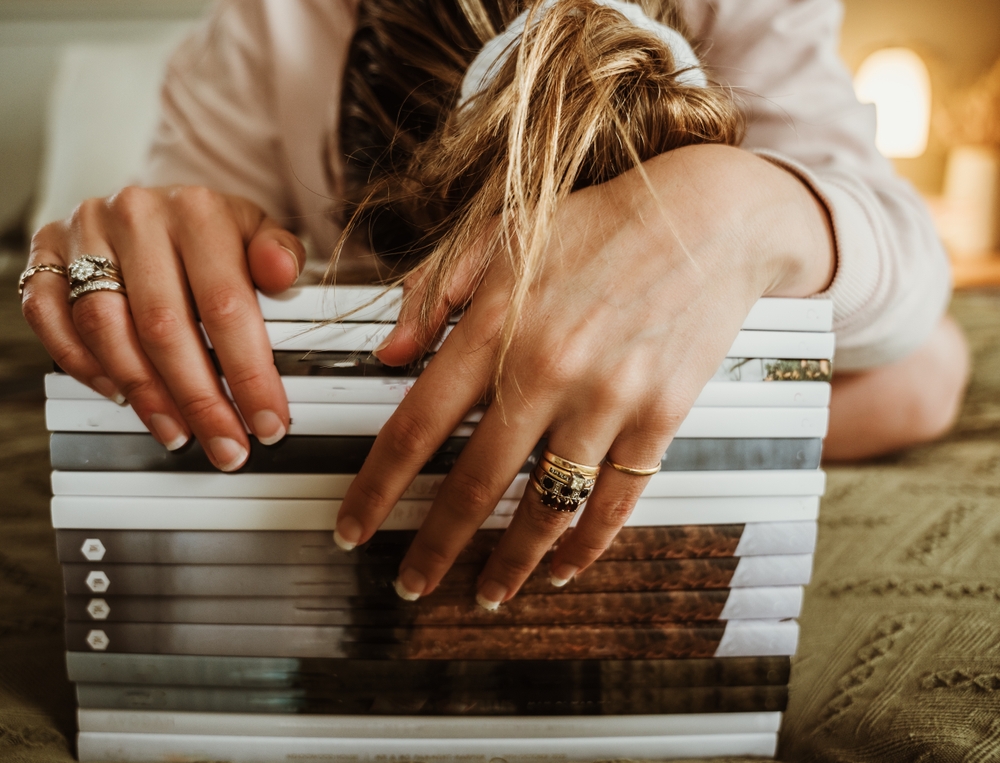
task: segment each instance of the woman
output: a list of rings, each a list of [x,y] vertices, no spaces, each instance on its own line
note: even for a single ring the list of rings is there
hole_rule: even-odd
[[[948,295],[947,264],[919,202],[874,150],[870,112],[854,102],[848,77],[835,60],[836,5],[825,0],[687,1],[678,11],[652,0],[642,3],[647,17],[670,30],[686,23],[706,69],[741,96],[747,125],[743,148],[735,148],[739,122],[722,118],[687,131],[685,140],[642,145],[652,126],[629,132],[631,110],[618,110],[608,131],[621,156],[592,153],[575,165],[529,137],[553,104],[550,49],[568,23],[593,43],[609,25],[667,69],[663,92],[719,93],[680,81],[700,63],[676,65],[688,55],[617,9],[581,0],[533,8],[518,22],[516,3],[364,3],[353,55],[370,54],[365,65],[346,66],[356,10],[347,3],[263,2],[223,3],[211,24],[177,53],[165,89],[165,114],[147,178],[158,189],[129,188],[107,200],[85,201],[70,221],[46,226],[34,237],[30,265],[68,263],[86,253],[118,262],[129,294],[87,293],[69,307],[65,281],[36,272],[25,283],[24,313],[60,366],[102,393],[129,402],[164,446],[178,448],[194,433],[220,469],[237,469],[246,458],[248,442],[239,417],[223,395],[194,323],[193,304],[208,329],[239,410],[254,436],[268,444],[285,435],[289,415],[251,288],[286,289],[301,271],[305,249],[285,227],[305,228],[322,251],[330,251],[339,233],[327,220],[328,198],[352,197],[360,220],[402,220],[403,237],[386,239],[388,249],[412,249],[431,258],[412,277],[401,323],[377,353],[385,363],[405,363],[426,347],[451,308],[467,304],[464,317],[383,431],[342,506],[335,537],[347,549],[371,536],[425,460],[477,400],[494,392],[493,403],[449,477],[400,569],[397,592],[411,600],[431,591],[544,433],[552,452],[580,466],[611,462],[639,472],[656,463],[702,386],[719,364],[751,305],[762,296],[802,297],[823,293],[834,300],[839,369],[857,372],[835,382],[828,455],[857,458],[923,441],[944,432],[956,412],[968,364],[960,332],[941,315]],[[571,520],[530,489],[479,581],[479,602],[492,609],[510,597]],[[552,556],[552,583],[561,585],[598,557],[625,520],[646,481],[641,476],[605,467],[574,532]],[[354,170],[337,138],[365,101],[366,77],[384,85],[396,57],[429,84],[400,116],[417,120],[387,152],[351,149]],[[476,207],[478,164],[496,159],[496,149],[447,161],[449,149],[477,119],[503,135],[505,177],[500,198]],[[604,90],[603,57],[569,68],[599,102],[615,103],[624,90]],[[502,45],[490,63],[475,68],[477,50],[521,22],[523,45]],[[446,111],[442,129],[420,127],[421,107]],[[476,182],[455,188],[446,170],[457,166]],[[433,38],[444,56],[428,56],[424,44]],[[567,131],[577,123],[576,112],[556,121]],[[371,133],[397,134],[394,123]],[[585,111],[588,99],[565,101]]]

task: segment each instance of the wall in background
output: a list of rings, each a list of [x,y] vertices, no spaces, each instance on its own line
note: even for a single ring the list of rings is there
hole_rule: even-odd
[[[208,0],[0,0],[0,102],[0,232],[5,232],[23,220],[31,205],[41,165],[48,94],[55,77],[60,52],[66,44],[76,42],[153,42],[182,35],[207,8]]]
[[[31,202],[41,162],[47,94],[54,77],[60,50],[69,42],[92,41],[127,42],[156,41],[182,33],[207,9],[210,0],[0,0],[0,147],[0,233],[21,221]],[[926,57],[934,81],[936,106],[940,108],[950,90],[973,81],[1000,56],[1000,0],[845,0],[845,19],[841,52],[853,71],[870,51],[889,45],[907,45]],[[947,146],[934,128],[926,156],[897,162],[898,169],[926,193],[939,193]]]
[[[867,55],[880,48],[899,45],[912,48],[925,59],[931,74],[935,110],[940,111],[956,88],[968,86],[1000,59],[1000,0],[845,0],[845,17],[842,35],[841,54],[854,72]],[[933,121],[927,153],[917,159],[895,160],[898,171],[915,183],[923,193],[940,194],[948,146]]]

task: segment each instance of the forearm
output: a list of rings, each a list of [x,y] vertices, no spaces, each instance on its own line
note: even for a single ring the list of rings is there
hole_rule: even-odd
[[[689,253],[717,253],[729,258],[749,275],[756,296],[806,297],[821,292],[831,283],[836,265],[833,229],[826,208],[804,182],[787,170],[741,149],[720,145],[698,145],[678,149],[654,158],[642,166],[650,184],[636,171],[627,181],[629,201],[635,208],[634,216],[654,239],[677,237]]]

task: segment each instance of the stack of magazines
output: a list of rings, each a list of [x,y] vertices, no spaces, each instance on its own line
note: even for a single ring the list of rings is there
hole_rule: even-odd
[[[274,446],[253,443],[247,464],[234,475],[216,472],[197,443],[170,453],[148,435],[135,414],[58,372],[46,378],[53,473],[52,517],[65,581],[67,664],[79,698],[80,760],[151,761],[206,759],[263,763],[301,757],[347,760],[463,758],[468,761],[553,754],[570,760],[774,755],[795,646],[804,585],[809,582],[824,476],[818,465],[827,422],[833,352],[832,304],[821,300],[763,299],[753,308],[726,359],[685,420],[625,526],[602,558],[563,588],[552,587],[544,561],[515,598],[490,613],[474,603],[476,576],[508,523],[544,444],[535,453],[436,591],[416,602],[403,602],[392,589],[399,563],[477,419],[476,410],[433,456],[373,540],[347,554],[331,538],[341,498],[372,446],[375,436],[419,375],[419,368],[385,368],[369,355],[393,326],[400,295],[366,287],[302,287],[278,298],[259,298],[292,413],[288,437]]]

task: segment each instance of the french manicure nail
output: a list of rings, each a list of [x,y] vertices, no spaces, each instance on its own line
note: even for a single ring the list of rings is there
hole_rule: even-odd
[[[397,594],[403,599],[407,601],[415,601],[419,599],[426,587],[426,578],[414,568],[407,568],[401,572],[394,582],[394,587]]]
[[[156,437],[169,451],[177,450],[188,442],[189,437],[174,419],[161,413],[152,413],[150,417],[150,426],[153,430]]]
[[[507,593],[507,588],[496,581],[488,580],[481,585],[475,599],[479,605],[488,611],[496,611],[500,605]]]
[[[110,378],[103,376],[92,378],[91,384],[94,389],[117,404],[120,405],[125,405],[127,401],[125,397],[117,388]]]
[[[351,551],[356,547],[362,535],[363,529],[358,521],[350,517],[346,517],[338,519],[334,533],[334,540],[338,547],[345,551]]]
[[[248,457],[248,451],[239,443],[231,438],[221,437],[213,437],[208,442],[211,452],[220,469],[225,472],[233,471],[241,467]]]
[[[290,248],[283,246],[279,245],[281,249],[287,252],[291,258],[295,268],[296,276],[296,281],[301,274],[300,266],[300,262],[298,256]]]
[[[553,586],[561,588],[570,582],[580,569],[571,565],[562,565],[556,570],[552,570],[550,577],[550,582]]]
[[[259,441],[264,445],[271,445],[276,443],[282,439],[286,434],[287,430],[281,420],[276,413],[270,410],[260,410],[252,416],[252,420],[253,430]]]

